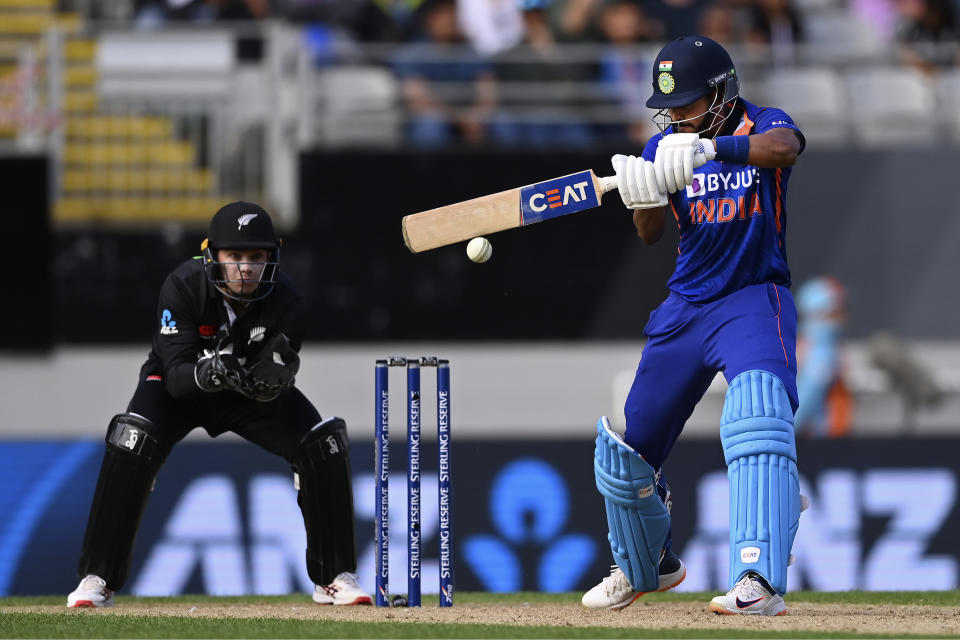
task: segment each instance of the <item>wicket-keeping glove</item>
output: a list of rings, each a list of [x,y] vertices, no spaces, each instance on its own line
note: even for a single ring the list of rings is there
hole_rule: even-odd
[[[298,354],[291,346],[287,337],[283,334],[279,334],[265,343],[257,361],[246,369],[246,376],[254,399],[265,402],[275,399],[285,388],[295,385],[295,376],[299,369],[300,361]]]
[[[200,389],[207,392],[217,392],[228,389],[242,392],[244,384],[244,375],[241,364],[237,357],[233,355],[233,344],[224,346],[218,345],[216,349],[205,349],[204,354],[195,365],[194,374],[195,382]]]

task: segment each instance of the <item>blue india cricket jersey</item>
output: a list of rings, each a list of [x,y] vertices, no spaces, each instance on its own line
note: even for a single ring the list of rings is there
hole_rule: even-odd
[[[668,285],[669,290],[691,303],[709,302],[753,284],[768,282],[790,287],[790,276],[786,255],[786,195],[791,167],[764,169],[714,160],[694,170],[694,183],[670,196],[670,205],[677,222],[680,234],[676,266]],[[740,98],[739,104],[744,109],[741,121],[734,135],[746,135],[762,133],[776,127],[785,127],[800,131],[790,117],[780,109],[758,107]],[[653,162],[661,135],[657,134],[648,143],[643,153],[645,159]]]

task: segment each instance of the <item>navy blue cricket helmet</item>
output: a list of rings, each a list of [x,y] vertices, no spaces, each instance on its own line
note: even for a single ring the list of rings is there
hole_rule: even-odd
[[[739,89],[735,68],[728,52],[718,43],[706,37],[694,35],[680,37],[668,43],[658,54],[653,64],[653,94],[646,102],[646,107],[654,109],[666,109],[688,105],[703,97],[711,88],[720,87],[718,104],[724,104],[738,97]]]

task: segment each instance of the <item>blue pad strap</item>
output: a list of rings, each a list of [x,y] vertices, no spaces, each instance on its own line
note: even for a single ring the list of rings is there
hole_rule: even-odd
[[[789,555],[798,526],[801,509],[792,410],[787,391],[777,376],[762,370],[750,370],[740,374],[731,382],[726,394],[721,423],[721,436],[730,484],[730,540],[731,544],[730,587],[749,571],[760,573],[779,594],[785,593]]]
[[[609,532],[608,537],[615,562],[626,575],[632,587],[638,591],[656,591],[659,587],[659,564],[661,552],[670,527],[669,512],[656,491],[656,474],[654,469],[616,433],[612,431],[606,416],[598,420],[594,467],[597,488],[605,498]]]

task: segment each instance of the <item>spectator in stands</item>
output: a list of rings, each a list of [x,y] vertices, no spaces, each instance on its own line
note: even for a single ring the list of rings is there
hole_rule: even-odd
[[[560,0],[551,4],[550,9],[554,31],[558,38],[564,41],[595,41],[601,35],[595,32],[595,28],[599,15],[603,10],[604,0]]]
[[[550,4],[549,0],[519,0],[523,13],[525,36],[519,45],[496,58],[496,77],[499,83],[501,102],[495,121],[491,124],[492,134],[497,142],[504,145],[542,148],[554,146],[576,147],[591,144],[594,139],[582,113],[576,109],[577,103],[585,98],[578,84],[596,76],[596,66],[571,56],[569,51],[560,46],[550,24],[548,11]],[[531,85],[536,87],[537,107],[532,111],[523,103],[527,98]],[[513,103],[515,97],[524,99]]]
[[[460,27],[476,51],[485,57],[494,56],[517,45],[524,36],[524,25],[521,12],[515,0],[457,0],[458,16]]]
[[[753,0],[749,8],[750,24],[747,36],[748,43],[769,47],[773,65],[791,65],[796,62],[798,45],[803,41],[803,29],[800,16],[792,5],[790,0]]]
[[[796,292],[796,303],[798,314],[798,333],[797,352],[798,368],[797,381],[799,405],[795,415],[796,433],[814,437],[840,437],[849,433],[852,420],[852,395],[844,382],[841,363],[840,345],[846,316],[844,289],[833,277],[819,277],[805,282]]]
[[[340,22],[347,25],[351,34],[362,42],[401,42],[416,37],[417,25],[424,0],[360,0],[359,6],[353,7],[347,2],[324,2],[320,0],[302,0],[320,6],[312,11],[316,20]]]
[[[422,34],[418,40],[402,48],[394,57],[393,65],[401,84],[402,95],[409,114],[408,139],[411,144],[422,147],[435,147],[457,142],[480,143],[485,140],[487,122],[496,100],[496,85],[491,67],[465,43],[464,37],[459,28],[454,0],[427,0],[419,9]]]
[[[926,73],[934,73],[941,67],[956,64],[956,47],[958,36],[958,27],[955,10],[951,0],[896,0],[899,17],[897,31],[897,40],[900,45],[900,57],[903,62]]]
[[[137,27],[146,28],[157,28],[170,21],[211,22],[216,19],[217,12],[215,3],[210,0],[138,0],[135,5],[134,22]]]
[[[711,0],[645,0],[644,5],[645,12],[652,19],[664,24],[665,30],[662,40],[671,40],[677,37],[689,35],[696,32],[698,19],[703,9],[711,4]]]
[[[851,15],[864,24],[868,25],[879,41],[886,43],[894,41],[897,13],[894,0],[850,0],[849,7]]]
[[[728,4],[718,2],[704,7],[699,14],[696,33],[703,35],[725,46],[729,46],[741,42],[742,38],[737,30],[734,10]]]
[[[144,28],[155,28],[172,21],[211,22],[217,19],[232,20],[264,19],[271,16],[270,0],[137,0],[135,7],[135,25]]]
[[[639,4],[634,0],[611,0],[601,11],[598,17],[599,30],[608,44],[600,55],[599,79],[608,94],[619,103],[628,120],[625,132],[622,127],[601,125],[596,128],[605,139],[622,141],[624,137],[639,144],[645,143],[656,131],[651,118],[653,112],[644,106],[649,93],[648,81],[653,60],[639,54],[637,47],[643,44],[657,41],[662,37],[663,26],[659,23],[648,19]]]
[[[225,20],[259,20],[271,17],[272,13],[270,0],[217,0],[216,2],[218,9],[218,19]]]

